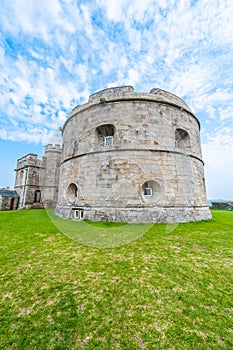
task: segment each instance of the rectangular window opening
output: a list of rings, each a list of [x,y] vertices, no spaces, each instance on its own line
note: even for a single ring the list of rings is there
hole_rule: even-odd
[[[105,146],[109,146],[113,145],[113,136],[109,136],[105,137]]]
[[[144,195],[147,196],[152,196],[152,188],[147,187],[149,188],[144,188]]]
[[[80,220],[82,220],[84,217],[84,210],[75,210],[74,213],[74,218]]]

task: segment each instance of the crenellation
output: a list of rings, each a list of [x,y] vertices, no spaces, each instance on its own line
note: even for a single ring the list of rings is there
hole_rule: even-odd
[[[43,157],[38,159],[38,155],[31,153],[18,159],[16,170],[15,189],[19,195],[18,209],[28,208],[26,209],[32,208],[55,207],[57,202],[59,177],[59,169],[61,158],[61,148],[59,144],[49,144],[45,146],[45,151]]]

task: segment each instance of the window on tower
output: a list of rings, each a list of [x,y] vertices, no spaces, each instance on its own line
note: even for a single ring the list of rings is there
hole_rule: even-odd
[[[96,135],[98,143],[103,145],[106,146],[112,146],[114,142],[115,129],[114,125],[110,124],[105,124],[98,126],[96,129]]]

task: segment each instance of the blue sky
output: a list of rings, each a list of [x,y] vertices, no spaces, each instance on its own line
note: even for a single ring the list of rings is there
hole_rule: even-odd
[[[201,130],[202,146],[206,177],[208,198],[233,199],[233,20],[233,0],[202,0],[198,1],[152,0],[98,0],[94,1],[54,0],[29,1],[25,0],[1,0],[0,27],[0,187],[14,186],[14,169],[18,158],[30,152],[42,155],[44,145],[51,140],[55,140],[58,128],[62,125],[75,105],[85,102],[90,94],[107,87],[123,85],[133,85],[136,91],[149,92],[152,88],[157,87],[167,90],[183,98],[201,121]]]

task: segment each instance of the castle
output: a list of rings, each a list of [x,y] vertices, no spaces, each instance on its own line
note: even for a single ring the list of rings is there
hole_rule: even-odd
[[[56,205],[58,196],[59,178],[59,169],[62,151],[59,144],[51,145],[53,144],[49,144],[45,147],[45,151],[42,159],[38,158],[37,154],[31,153],[18,159],[16,169],[15,190],[19,195],[19,199],[18,208],[20,209],[27,208],[25,209],[46,208],[54,208]]]
[[[88,102],[73,109],[62,129],[62,151],[59,145],[47,145],[42,161],[33,153],[19,159],[17,164],[15,189],[20,196],[19,207],[56,207],[55,211],[56,215],[66,218],[79,220],[81,219],[131,222],[180,222],[207,219],[211,217],[206,198],[204,171],[200,140],[200,122],[182,99],[161,89],[153,89],[148,93],[136,93],[131,85],[102,90],[90,96]]]

